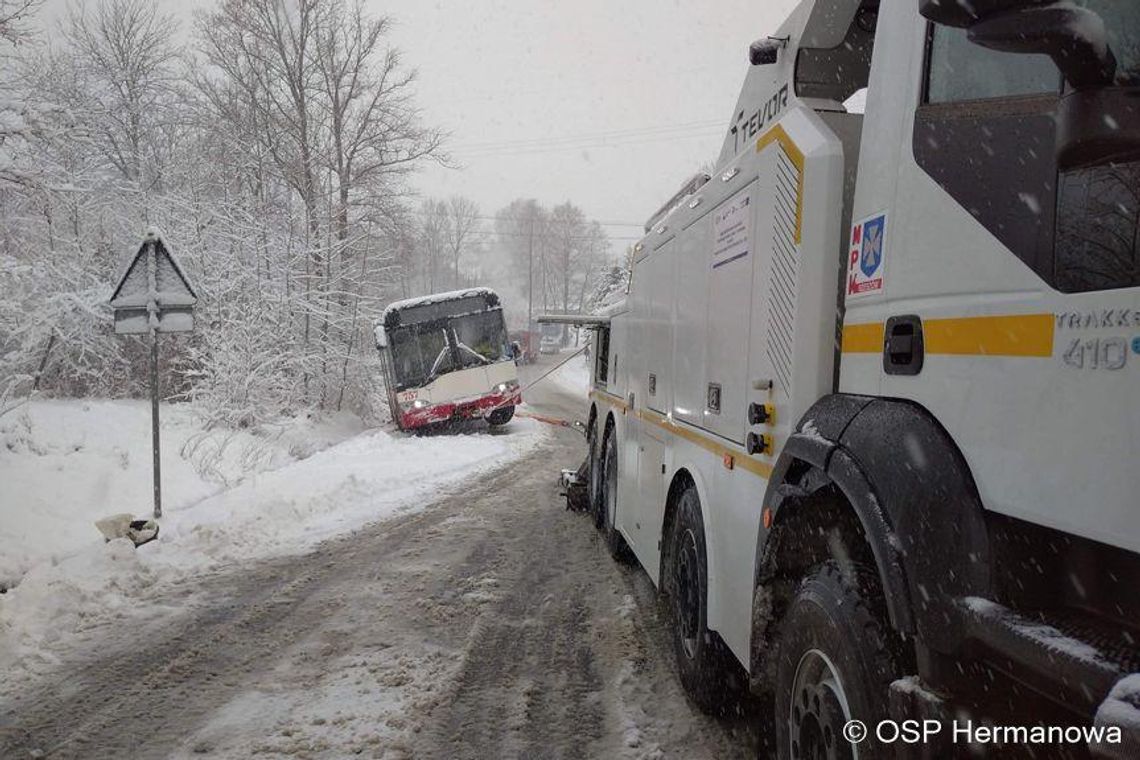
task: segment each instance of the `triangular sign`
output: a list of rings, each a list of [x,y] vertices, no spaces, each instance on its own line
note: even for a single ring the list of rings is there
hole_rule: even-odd
[[[196,293],[181,268],[156,231],[151,229],[116,285],[110,300],[112,307],[120,308],[146,305],[153,300],[159,306],[193,306],[197,300]],[[151,249],[155,254],[154,285],[152,290],[148,265]]]
[[[144,242],[132,259],[119,281],[110,300],[113,306],[122,296],[149,292],[148,254],[149,243]]]

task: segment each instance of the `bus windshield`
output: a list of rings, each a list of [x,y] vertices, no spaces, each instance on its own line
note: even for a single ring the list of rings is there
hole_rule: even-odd
[[[480,366],[510,358],[507,346],[507,335],[501,309],[479,312],[395,328],[389,333],[394,372],[399,390],[426,385],[439,376],[462,369]]]

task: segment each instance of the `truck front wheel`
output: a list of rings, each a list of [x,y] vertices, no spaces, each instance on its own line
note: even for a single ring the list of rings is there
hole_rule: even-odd
[[[888,692],[890,683],[899,676],[894,641],[881,616],[871,605],[876,584],[874,572],[862,566],[828,561],[819,566],[803,581],[780,626],[777,644],[775,719],[779,760],[798,760],[802,758],[858,759],[894,757],[892,748],[876,741],[875,726],[888,717]]]

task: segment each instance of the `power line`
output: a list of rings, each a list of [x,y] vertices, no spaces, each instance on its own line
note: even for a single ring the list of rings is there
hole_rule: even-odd
[[[697,129],[704,129],[723,126],[723,120],[703,120],[685,123],[653,125],[570,135],[530,138],[521,140],[493,141],[458,143],[456,148],[467,149],[496,148],[507,146],[532,146],[543,147],[549,145],[569,142],[592,141],[599,139],[630,137],[637,137],[653,134],[660,134]]]
[[[474,230],[469,234],[478,235],[482,235],[486,237],[528,237],[530,233],[503,232],[499,232],[492,230]],[[605,234],[606,240],[627,240],[634,241],[643,239],[644,235],[634,236],[622,236]],[[591,236],[575,236],[567,237],[555,236],[561,240],[596,240]]]
[[[453,151],[457,156],[468,158],[480,158],[510,156],[538,155],[548,153],[571,151],[579,151],[612,147],[628,147],[646,144],[697,138],[710,138],[722,135],[722,131],[718,130],[714,132],[708,131],[696,132],[689,134],[680,133],[671,135],[649,136],[632,136],[576,145],[554,145],[546,147],[526,147],[515,149],[506,148],[493,150],[484,149],[467,152],[459,150]]]
[[[592,222],[595,221],[602,226],[627,227],[632,227],[643,228],[644,222],[607,221],[592,220],[588,220]],[[481,214],[471,217],[476,219],[483,220],[496,221],[498,216]],[[406,212],[417,216],[431,216],[431,214],[421,209],[413,209]]]

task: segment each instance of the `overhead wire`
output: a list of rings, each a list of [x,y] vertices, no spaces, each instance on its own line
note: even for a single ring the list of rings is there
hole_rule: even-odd
[[[619,129],[552,137],[539,137],[520,140],[497,140],[465,143],[458,143],[456,147],[471,149],[511,145],[522,146],[531,145],[543,146],[553,143],[577,142],[579,141],[663,133],[718,127],[724,125],[722,120],[704,120],[684,123]]]
[[[511,147],[471,150],[453,149],[452,154],[457,157],[469,159],[495,157],[537,155],[559,152],[592,150],[613,147],[628,147],[646,144],[698,138],[706,139],[722,135],[721,130],[713,131],[706,130],[699,132],[613,138],[577,144],[538,146]]]

